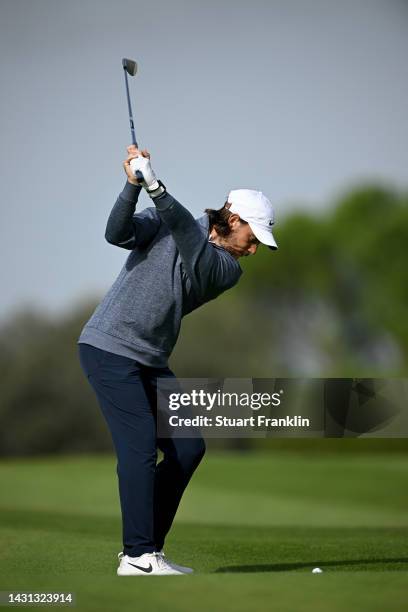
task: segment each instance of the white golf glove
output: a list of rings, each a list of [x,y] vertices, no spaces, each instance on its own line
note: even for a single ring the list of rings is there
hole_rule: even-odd
[[[143,156],[139,156],[130,160],[130,167],[132,171],[135,176],[137,171],[141,172],[144,178],[142,185],[146,190],[150,191],[154,191],[159,188],[159,184],[156,176],[151,166],[151,163],[149,158]]]

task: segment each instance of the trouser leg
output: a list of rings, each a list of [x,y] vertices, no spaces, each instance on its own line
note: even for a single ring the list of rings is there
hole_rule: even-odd
[[[183,494],[195,470],[199,464],[205,452],[205,445],[203,439],[159,439],[158,444],[164,455],[163,459],[156,467],[154,495],[154,539],[157,550],[163,549],[165,538],[170,529]]]
[[[96,394],[101,409],[110,431],[117,456],[117,469],[122,517],[124,553],[130,556],[138,556],[146,552],[155,551],[154,532],[154,486],[157,455],[156,444],[156,429],[154,416],[141,379],[141,371],[137,362],[118,355],[105,352],[103,359],[96,368],[88,369],[88,379]],[[89,349],[86,356],[89,364]]]
[[[157,550],[162,550],[165,538],[171,527],[184,491],[201,460],[205,452],[205,443],[202,437],[196,438],[157,438],[157,445],[163,453],[163,459],[156,467],[154,489],[154,539]],[[150,369],[144,380],[146,392],[155,411],[157,410],[156,404],[157,380],[161,377],[175,377],[170,369]]]

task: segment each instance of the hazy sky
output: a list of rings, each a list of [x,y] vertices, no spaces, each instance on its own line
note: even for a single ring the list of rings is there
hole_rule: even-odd
[[[0,318],[31,302],[48,313],[70,309],[78,300],[107,291],[129,253],[103,240],[107,217],[125,181],[121,163],[130,140],[121,58],[126,55],[139,61],[139,74],[130,82],[138,140],[151,151],[153,166],[172,194],[198,216],[206,206],[221,207],[230,188],[247,187],[263,190],[277,206],[277,223],[294,206],[323,208],[338,191],[359,179],[379,179],[407,188],[408,146],[408,3],[403,0],[185,0],[139,1],[121,0],[0,0],[1,106],[1,226],[2,294]],[[144,194],[139,206],[151,205]]]

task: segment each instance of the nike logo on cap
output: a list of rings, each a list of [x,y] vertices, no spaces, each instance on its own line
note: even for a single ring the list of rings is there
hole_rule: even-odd
[[[273,222],[271,221],[269,221],[269,226],[272,226],[273,224]]]
[[[148,567],[144,567],[136,565],[132,563],[128,562],[129,564],[138,569],[146,573],[151,573],[153,568],[152,569],[152,565],[150,563]]]

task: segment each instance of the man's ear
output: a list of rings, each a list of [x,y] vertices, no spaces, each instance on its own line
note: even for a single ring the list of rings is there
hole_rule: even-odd
[[[228,222],[230,226],[231,227],[239,222],[240,222],[240,218],[238,214],[234,213],[231,213],[228,219]]]

